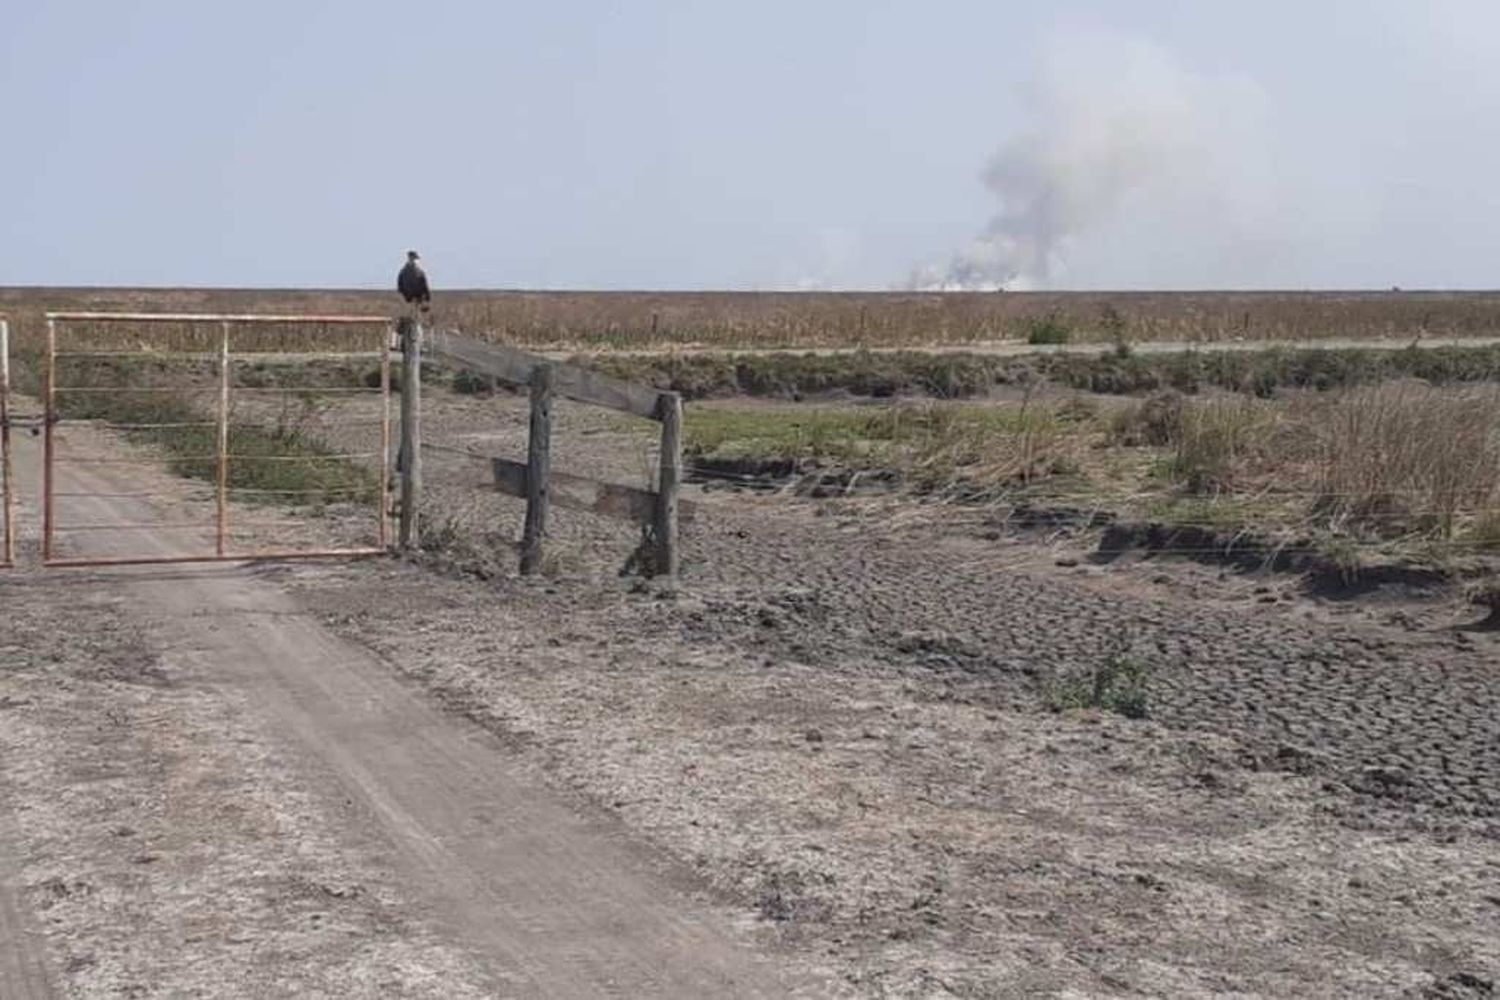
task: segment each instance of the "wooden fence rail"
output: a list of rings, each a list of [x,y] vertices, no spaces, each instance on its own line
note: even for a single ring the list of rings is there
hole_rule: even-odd
[[[633,522],[642,526],[654,526],[657,515],[659,495],[656,491],[555,471],[550,471],[548,499],[552,505]],[[529,495],[529,464],[498,457],[489,457],[495,490],[525,500]],[[684,522],[692,522],[698,516],[698,506],[690,501],[678,501],[678,518]]]
[[[678,519],[691,516],[694,508],[679,501],[682,460],[681,428],[683,409],[680,395],[610,377],[574,364],[561,363],[504,346],[483,342],[452,332],[433,332],[424,339],[418,324],[406,321],[416,333],[403,337],[403,344],[414,344],[403,356],[403,447],[406,443],[407,393],[419,394],[421,350],[508,385],[529,387],[531,407],[527,461],[523,464],[499,458],[491,458],[495,489],[528,500],[521,550],[521,572],[526,575],[540,570],[549,505],[555,501],[560,505],[628,519],[649,527],[655,574],[675,577],[679,572]],[[658,484],[654,492],[550,470],[551,407],[554,396],[620,411],[662,423]],[[411,547],[406,530],[408,504],[414,521],[421,472],[407,473],[403,465],[402,546]],[[421,450],[418,437],[407,454]]]
[[[553,390],[555,394],[574,401],[596,405],[653,420],[659,420],[661,392],[655,388],[625,381],[575,365],[557,362],[502,345],[492,344],[450,332],[433,332],[426,339],[432,353],[476,372],[513,386],[530,386],[533,372],[538,366],[551,366],[553,370]]]

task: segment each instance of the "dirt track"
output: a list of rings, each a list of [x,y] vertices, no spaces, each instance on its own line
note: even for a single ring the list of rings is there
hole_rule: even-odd
[[[38,970],[46,964],[58,993],[69,996],[778,996],[797,994],[789,972],[755,955],[751,939],[687,872],[624,835],[616,819],[540,788],[492,735],[429,704],[368,652],[326,631],[270,576],[247,567],[120,570],[86,576],[23,574],[5,579],[7,671],[0,678],[4,771],[18,836],[0,838],[8,889],[0,898],[0,927],[9,928],[30,909],[46,934],[7,934],[0,953],[5,998],[41,995]],[[75,500],[68,521],[142,521],[161,513],[135,500]],[[143,488],[142,478],[96,469],[68,473],[63,488],[114,494]]]

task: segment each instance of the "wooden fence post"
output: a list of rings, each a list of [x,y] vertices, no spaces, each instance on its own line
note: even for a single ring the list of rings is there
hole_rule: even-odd
[[[0,483],[0,528],[3,532],[3,545],[0,549],[0,566],[9,566],[14,562],[15,556],[14,531],[15,531],[13,466],[10,453],[9,412],[8,398],[10,381],[8,351],[9,326],[6,320],[0,317]]]
[[[660,455],[659,479],[653,528],[656,546],[656,569],[659,575],[675,578],[679,570],[678,537],[678,514],[682,459],[682,443],[681,434],[683,414],[681,394],[673,392],[660,394],[659,413],[662,429]]]
[[[527,474],[527,504],[522,545],[520,570],[523,575],[532,575],[540,569],[542,554],[542,540],[545,533],[550,483],[550,419],[553,383],[553,370],[550,364],[538,364],[532,371],[530,382],[530,417]]]
[[[402,353],[401,398],[400,408],[401,420],[400,465],[401,479],[399,541],[402,550],[410,551],[419,547],[418,509],[421,497],[421,447],[420,424],[421,352],[422,328],[417,318],[405,317],[400,323]]]

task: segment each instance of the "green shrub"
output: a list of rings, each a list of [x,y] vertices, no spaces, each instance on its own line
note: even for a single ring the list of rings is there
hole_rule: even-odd
[[[1056,312],[1043,317],[1030,319],[1027,326],[1027,343],[1035,345],[1056,345],[1069,343],[1073,332]]]
[[[453,392],[464,395],[492,395],[495,391],[495,381],[492,377],[483,375],[466,369],[461,369],[453,375],[451,386]]]
[[[580,360],[611,375],[678,391],[689,400],[737,395],[785,398],[843,390],[852,394],[882,398],[917,393],[944,400],[983,396],[998,384],[1026,384],[1041,379],[1072,389],[1110,395],[1135,395],[1169,388],[1190,396],[1212,387],[1269,400],[1285,389],[1334,390],[1404,377],[1419,378],[1434,385],[1500,380],[1500,346],[1388,350],[1273,349],[1260,351],[1188,351],[1164,354],[1114,350],[1099,354],[1044,352],[1024,357],[914,351],[893,352],[732,354],[672,356],[605,356]],[[1035,343],[1059,343],[1057,331],[1043,332]]]
[[[1091,709],[1111,712],[1132,719],[1143,719],[1149,716],[1148,670],[1143,663],[1123,653],[1116,653],[1088,672],[1054,677],[1045,692],[1046,701],[1051,711],[1082,710]]]

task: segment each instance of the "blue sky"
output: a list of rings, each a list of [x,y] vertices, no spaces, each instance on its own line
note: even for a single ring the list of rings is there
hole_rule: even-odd
[[[0,163],[0,283],[385,287],[408,245],[421,249],[438,287],[675,288],[888,288],[975,273],[1013,287],[1496,287],[1500,260],[1500,5],[1489,0],[989,2],[979,0],[537,3],[268,0],[255,4],[57,1],[10,5],[0,46],[0,102],[8,143]]]

